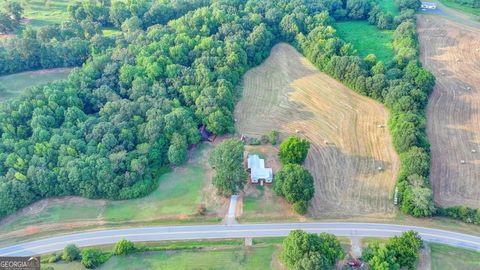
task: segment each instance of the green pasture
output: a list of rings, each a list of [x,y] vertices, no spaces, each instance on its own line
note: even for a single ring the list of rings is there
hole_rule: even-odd
[[[393,49],[392,45],[393,35],[393,30],[380,30],[375,26],[370,24],[366,21],[342,21],[334,23],[334,26],[337,31],[337,35],[345,41],[351,43],[358,52],[359,56],[364,57],[370,54],[375,54],[378,60],[385,62],[387,62],[393,59]]]
[[[430,246],[431,250],[432,270],[439,270],[462,269],[480,269],[480,252],[475,251],[466,249],[458,248],[450,246],[432,243]]]
[[[13,97],[21,93],[25,88],[33,86],[41,85],[53,81],[67,78],[68,74],[70,73],[71,69],[67,68],[60,68],[58,69],[43,70],[35,71],[31,71],[25,72],[2,76],[0,78],[0,89],[4,89],[0,93],[0,101],[8,98]]]
[[[68,19],[68,15],[67,6],[78,1],[76,0],[22,0],[20,1],[24,9],[24,15],[29,21],[29,25],[35,27],[39,27],[51,24],[60,23]]]

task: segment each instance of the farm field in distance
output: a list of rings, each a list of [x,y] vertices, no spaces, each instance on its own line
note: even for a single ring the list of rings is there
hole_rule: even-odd
[[[181,223],[190,222],[194,219],[199,222],[218,222],[224,216],[226,209],[224,200],[216,196],[212,189],[210,172],[206,168],[206,156],[212,147],[208,145],[202,145],[194,151],[188,164],[160,176],[158,188],[147,196],[142,198],[122,201],[92,200],[76,197],[45,199],[34,204],[3,220],[0,224],[0,239],[16,238],[28,235],[52,231],[111,224],[120,224],[128,222],[156,221],[160,223]],[[207,211],[207,215],[203,217],[196,217],[197,206],[201,203],[205,204]]]
[[[377,127],[386,123],[388,115],[386,108],[377,102],[357,94],[332,78],[320,72],[305,58],[290,45],[282,43],[274,47],[269,58],[261,65],[248,71],[243,78],[243,97],[237,105],[235,112],[237,132],[248,136],[259,137],[273,129],[278,129],[283,137],[294,134],[296,130],[312,143],[305,165],[315,178],[315,194],[310,204],[309,215],[313,217],[328,216],[343,217],[363,215],[393,215],[394,211],[392,199],[392,195],[399,163],[398,158],[393,148],[388,130]]]
[[[472,207],[480,207],[480,134],[480,128],[478,124],[480,120],[480,29],[467,27],[438,16],[419,15],[417,23],[421,50],[421,60],[424,66],[436,76],[436,85],[430,97],[427,109],[427,131],[431,147],[431,157],[432,161],[430,179],[433,188],[435,201],[442,206],[465,205]]]
[[[333,25],[337,31],[338,36],[347,42],[351,43],[358,52],[359,56],[363,58],[369,54],[375,54],[377,58],[385,63],[393,59],[393,50],[392,46],[393,34],[393,30],[380,30],[375,26],[370,24],[366,21],[340,21],[342,22],[337,22]]]
[[[66,79],[72,68],[55,68],[53,69],[48,69],[33,71],[24,72],[2,76],[0,78],[0,88],[4,88],[6,92],[0,92],[0,102],[8,98],[13,97],[20,94],[25,88],[38,85],[45,84],[52,81]]]
[[[29,25],[33,27],[39,27],[51,24],[60,23],[64,21],[68,18],[67,6],[78,1],[74,0],[29,0],[27,1],[21,1],[24,6],[24,16],[27,20]]]
[[[442,4],[450,8],[458,10],[466,13],[475,15],[476,16],[480,16],[480,8],[476,8],[460,4],[450,0],[439,0]]]

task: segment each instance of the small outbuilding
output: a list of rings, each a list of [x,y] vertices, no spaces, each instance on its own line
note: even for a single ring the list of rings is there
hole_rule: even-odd
[[[273,172],[272,168],[265,168],[265,163],[264,159],[262,159],[257,155],[248,155],[247,162],[247,169],[250,173],[250,177],[251,183],[258,183],[263,181],[266,183],[272,183],[273,177]]]
[[[206,141],[213,142],[215,140],[216,136],[217,135],[213,134],[207,130],[205,125],[203,125],[199,127],[200,135],[201,135],[201,139],[202,141]]]
[[[421,8],[424,9],[436,9],[437,7],[436,3],[432,2],[423,2],[422,0],[421,4]]]

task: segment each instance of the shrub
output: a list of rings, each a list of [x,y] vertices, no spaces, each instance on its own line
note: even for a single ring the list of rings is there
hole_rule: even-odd
[[[305,139],[302,139],[297,136],[292,136],[280,144],[279,154],[280,160],[283,164],[287,164],[291,163],[300,164],[304,161],[307,155],[310,146],[310,142]]]
[[[261,144],[261,140],[257,138],[251,138],[250,137],[249,142],[248,144],[253,145],[259,145]]]
[[[131,253],[135,251],[135,247],[133,242],[123,239],[116,243],[114,251],[114,254],[119,255],[126,255]]]
[[[298,201],[293,204],[293,210],[297,213],[303,215],[307,213],[308,207],[307,202],[302,200],[303,201]]]
[[[267,136],[269,141],[272,145],[276,145],[279,137],[279,132],[276,130],[271,130],[268,134]]]
[[[81,258],[82,256],[81,262],[85,267],[90,269],[95,267],[103,263],[102,257],[102,253],[101,251],[96,249],[86,248],[87,249],[83,249],[81,253]]]
[[[78,259],[80,259],[80,252],[79,248],[75,245],[74,244],[70,244],[65,247],[62,255],[62,259],[66,261],[74,261]]]
[[[306,206],[307,202],[313,197],[314,193],[314,183],[312,175],[304,168],[300,165],[296,164],[288,164],[279,171],[275,177],[274,184],[274,189],[277,194],[284,197],[289,203],[303,202],[305,205],[299,204],[296,207],[299,211],[300,214],[306,210]]]
[[[204,216],[206,214],[207,210],[206,206],[204,204],[201,204],[197,205],[197,215]]]

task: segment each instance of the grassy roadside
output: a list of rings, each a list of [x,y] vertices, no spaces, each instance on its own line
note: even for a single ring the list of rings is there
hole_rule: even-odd
[[[128,269],[225,269],[279,269],[275,266],[282,264],[278,261],[278,255],[283,238],[264,238],[260,239],[254,239],[252,246],[244,246],[244,239],[238,239],[212,240],[188,241],[170,241],[150,243],[136,243],[136,247],[140,250],[149,250],[144,252],[140,252],[125,256],[113,256],[105,263],[95,269],[113,269],[117,270]],[[80,262],[59,262],[50,264],[43,264],[44,267],[52,267],[56,270],[76,270],[85,269]],[[113,249],[112,245],[107,246],[95,247],[105,252],[109,252]]]
[[[133,226],[186,224],[191,223],[200,224],[220,222],[226,209],[225,200],[218,198],[212,190],[210,174],[204,156],[212,149],[212,145],[202,144],[190,153],[193,157],[188,164],[177,168],[160,176],[157,189],[145,197],[137,199],[121,201],[89,200],[80,198],[68,199],[57,199],[33,206],[17,216],[12,217],[0,226],[0,238],[3,246],[9,244],[34,237],[49,235],[61,232],[69,232],[91,228],[107,228]],[[197,215],[197,208],[198,204],[204,204],[207,209],[206,215],[202,216]]]
[[[461,269],[480,269],[480,252],[438,244],[429,244],[431,251],[432,270],[438,270]]]

